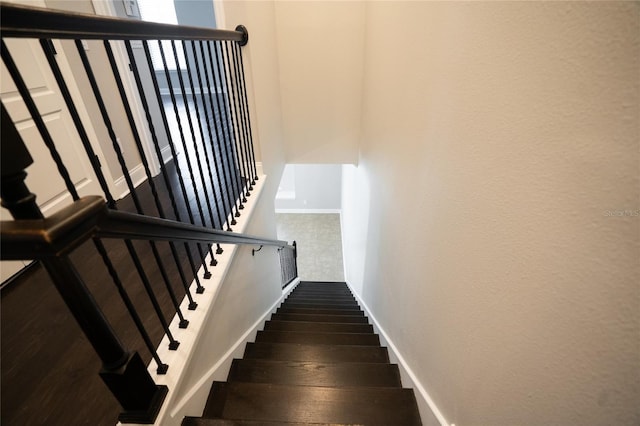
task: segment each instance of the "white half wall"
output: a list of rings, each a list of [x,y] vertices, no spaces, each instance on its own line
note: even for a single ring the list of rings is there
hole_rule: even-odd
[[[233,358],[242,356],[246,341],[252,341],[265,316],[273,310],[282,296],[279,254],[276,247],[265,246],[258,254],[252,255],[252,246],[236,246],[222,245],[226,251],[234,250],[235,252],[222,282],[218,283],[217,277],[213,277],[211,286],[204,282],[205,292],[213,292],[213,305],[195,344],[193,355],[183,376],[175,389],[175,397],[163,420],[163,425],[180,424],[185,415],[201,416],[213,380],[225,381]],[[258,195],[257,204],[252,208],[250,220],[241,232],[276,239],[275,222],[272,198],[266,197],[266,192]],[[222,271],[219,264],[212,272]]]

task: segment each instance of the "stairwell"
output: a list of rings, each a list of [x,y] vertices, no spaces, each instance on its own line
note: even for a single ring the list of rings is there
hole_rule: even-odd
[[[247,344],[243,359],[234,359],[227,381],[213,383],[202,418],[188,417],[183,420],[183,426],[212,426],[301,425],[322,424],[397,425],[408,426],[421,424],[420,418],[413,390],[402,388],[398,366],[389,362],[387,349],[380,346],[379,339],[345,283],[339,282],[301,282],[266,323],[263,331],[259,331],[255,342]]]

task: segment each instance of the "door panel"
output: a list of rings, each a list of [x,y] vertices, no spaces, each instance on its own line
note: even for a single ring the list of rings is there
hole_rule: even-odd
[[[33,40],[5,39],[7,46],[28,88],[76,188],[81,195],[101,195],[102,193],[88,160],[75,127],[38,41]],[[27,169],[27,184],[32,192],[37,195],[37,201],[45,216],[49,216],[63,207],[71,203],[72,199],[42,138],[4,63],[0,70],[0,97],[34,160],[34,164]],[[0,278],[4,281],[21,267],[21,262],[2,262],[0,269]],[[62,64],[67,62],[58,43],[56,59]],[[1,213],[3,221],[11,218],[7,211]],[[76,100],[76,107],[83,108],[82,103]],[[45,4],[35,4],[40,7]],[[33,0],[29,4],[34,5]]]

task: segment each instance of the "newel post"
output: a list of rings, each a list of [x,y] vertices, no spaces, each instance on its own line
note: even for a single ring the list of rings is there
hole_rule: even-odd
[[[159,411],[167,392],[166,386],[159,386],[155,384],[141,358],[137,352],[131,353],[126,350],[107,321],[98,305],[70,260],[66,255],[42,258],[43,265],[51,277],[56,288],[101,360],[102,368],[100,375],[124,410],[118,419],[124,423],[153,423]],[[0,171],[1,175],[0,194],[3,206],[9,210],[15,220],[43,219],[43,215],[37,204],[35,195],[30,192],[25,182],[26,174],[25,169],[32,164],[33,160],[5,108],[2,103],[1,114],[1,157]]]

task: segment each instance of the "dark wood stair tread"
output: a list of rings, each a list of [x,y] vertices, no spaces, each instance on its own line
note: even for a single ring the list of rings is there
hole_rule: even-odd
[[[342,286],[338,285],[333,286],[331,285],[305,285],[303,282],[296,287],[293,291],[314,291],[337,292],[347,292],[351,293],[351,290],[347,286],[343,285]]]
[[[380,344],[378,335],[369,333],[339,333],[317,332],[274,331],[269,330],[265,331],[258,331],[255,342],[290,343],[323,344],[332,345],[354,345],[377,346]]]
[[[353,311],[357,312],[362,311],[358,305],[342,305],[326,304],[318,303],[314,304],[310,303],[296,303],[290,302],[288,303],[283,303],[279,308],[288,309],[315,309],[336,310]]]
[[[345,291],[337,291],[303,290],[294,290],[286,297],[327,297],[331,299],[350,299],[355,300],[355,298],[351,292]]]
[[[354,298],[354,296],[351,292],[345,291],[334,291],[312,290],[293,290],[288,296],[303,297],[316,297],[339,298]]]
[[[344,313],[331,315],[327,314],[301,313],[282,313],[277,312],[271,315],[271,320],[302,321],[344,323],[359,323],[368,324],[368,317],[357,315],[345,315]]]
[[[369,324],[359,323],[340,323],[324,322],[302,321],[288,321],[272,320],[265,323],[264,330],[298,331],[325,332],[359,333],[373,333],[373,326]]]
[[[348,287],[344,281],[306,281],[306,280],[300,282],[299,286],[318,286],[333,287],[331,286],[348,288]]]
[[[267,383],[306,386],[339,387],[392,387],[401,388],[400,374],[397,365],[382,363],[324,363],[300,361],[254,360],[246,359],[235,359],[232,364],[227,381],[235,381],[257,383]]]
[[[314,423],[302,422],[262,421],[240,420],[216,419],[212,419],[192,417],[185,417],[182,423],[182,426],[367,426],[363,424],[357,424],[351,423],[347,424],[341,423]]]
[[[296,386],[235,382],[214,382],[202,417],[247,420],[260,420],[290,422],[361,423],[372,425],[398,425],[409,426],[421,424],[415,398],[412,390],[399,388],[370,388],[366,387],[348,388],[306,386]]]
[[[319,308],[306,308],[292,307],[290,308],[285,306],[277,309],[277,312],[286,313],[298,313],[317,314],[340,315],[355,315],[364,316],[364,312],[360,310],[335,309]]]
[[[329,291],[301,290],[299,291],[295,290],[288,294],[294,297],[323,297],[331,299],[335,298],[344,299],[355,299],[351,293],[344,291]]]
[[[339,305],[343,304],[348,305],[358,305],[358,302],[354,299],[349,300],[345,299],[338,300],[340,299],[324,298],[296,297],[292,297],[284,300],[283,299],[283,303],[316,303],[335,304]]]
[[[314,298],[342,299],[352,300],[356,300],[351,293],[333,292],[327,293],[329,292],[320,292],[304,291],[298,292],[294,291],[287,297]]]
[[[304,304],[302,305],[309,304],[317,305],[336,306],[352,306],[359,307],[359,303],[355,301],[340,301],[325,299],[303,299],[295,298],[293,299],[287,299],[282,302],[282,305],[293,304]]]
[[[264,343],[247,343],[244,354],[243,359],[266,359],[296,361],[319,362],[355,362],[378,363],[389,363],[389,358],[387,348],[376,346],[327,345],[310,344],[278,343],[262,342]]]
[[[378,425],[411,426],[421,424],[415,396],[412,389],[403,389],[398,366],[390,364],[387,348],[380,347],[380,340],[345,282],[301,282],[289,295],[257,334],[254,342],[246,344],[243,359],[233,359],[227,382],[213,382],[202,418],[186,417],[182,426],[335,426]]]

